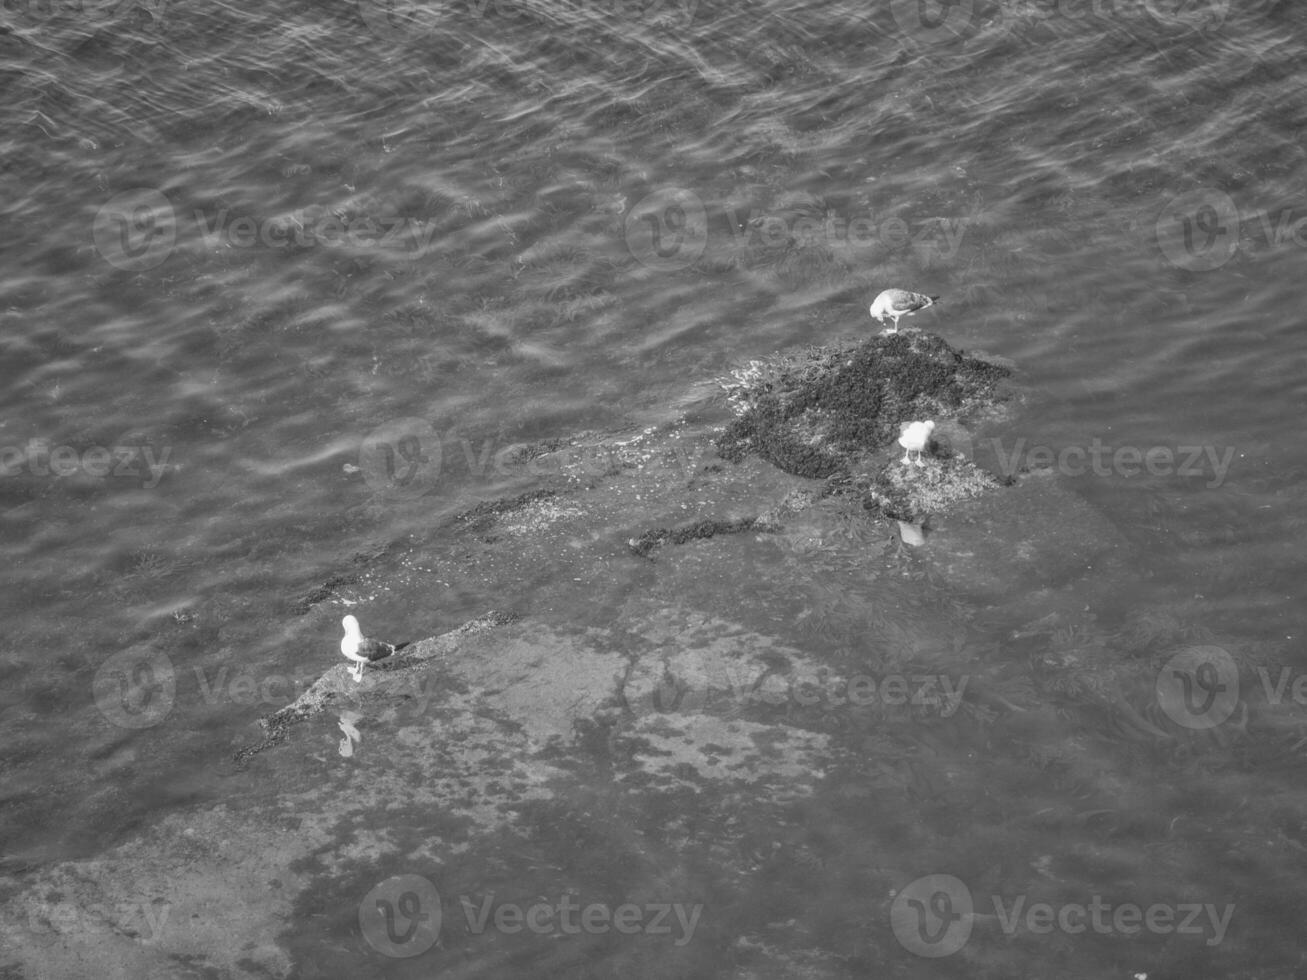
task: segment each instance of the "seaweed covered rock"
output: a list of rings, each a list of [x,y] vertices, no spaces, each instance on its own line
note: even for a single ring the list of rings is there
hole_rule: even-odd
[[[1010,373],[1007,369],[966,355],[936,336],[916,332],[899,333],[811,349],[752,362],[725,385],[736,417],[717,442],[722,457],[735,462],[754,452],[787,473],[816,479],[854,473],[872,454],[897,440],[903,422],[943,417],[955,418],[997,402],[996,385]]]

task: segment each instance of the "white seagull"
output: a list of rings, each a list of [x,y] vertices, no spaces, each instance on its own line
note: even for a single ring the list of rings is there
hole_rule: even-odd
[[[893,319],[893,326],[884,332],[895,334],[898,330],[898,322],[901,317],[913,314],[934,304],[940,298],[900,289],[888,289],[881,292],[875,299],[869,309],[870,315],[880,321],[883,326],[886,316]]]
[[[901,434],[898,440],[899,444],[905,448],[905,455],[901,462],[904,466],[913,461],[919,468],[925,465],[921,458],[923,452],[928,450],[931,434],[935,426],[933,421],[904,422],[901,427]],[[916,460],[910,460],[911,453],[916,453]]]
[[[397,649],[394,645],[363,636],[357,618],[351,614],[342,618],[345,635],[340,644],[342,654],[355,663],[351,668],[351,674],[356,682],[361,682],[364,667],[367,663],[377,661],[390,656]]]

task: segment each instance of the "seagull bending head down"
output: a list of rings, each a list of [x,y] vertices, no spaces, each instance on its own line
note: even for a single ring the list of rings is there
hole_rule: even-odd
[[[913,314],[934,304],[940,297],[934,297],[901,289],[893,288],[882,291],[875,299],[869,309],[870,315],[880,321],[883,325],[886,317],[893,318],[893,326],[884,332],[895,334],[898,330],[898,322],[901,317]]]
[[[905,448],[905,455],[901,462],[905,466],[911,462],[920,467],[925,465],[921,458],[923,453],[928,450],[932,433],[935,426],[934,421],[916,421],[903,423],[898,443]],[[916,454],[916,460],[909,460],[912,453]]]

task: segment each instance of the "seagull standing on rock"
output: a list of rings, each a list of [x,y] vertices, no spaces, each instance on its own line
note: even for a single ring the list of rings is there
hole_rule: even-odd
[[[882,291],[875,299],[869,309],[872,317],[878,319],[883,326],[886,317],[893,318],[893,326],[887,329],[886,333],[896,333],[898,329],[898,322],[901,317],[913,314],[932,305],[940,298],[900,289],[893,288]]]
[[[934,421],[916,421],[903,423],[898,443],[905,448],[905,455],[901,462],[904,466],[913,461],[917,467],[923,467],[922,454],[928,449],[932,432],[935,426]],[[917,459],[910,460],[911,453],[916,453]]]
[[[361,682],[364,666],[368,663],[384,659],[395,653],[397,646],[363,636],[357,618],[352,615],[347,615],[341,620],[346,634],[340,644],[342,654],[355,663],[351,668],[351,674],[356,682]]]

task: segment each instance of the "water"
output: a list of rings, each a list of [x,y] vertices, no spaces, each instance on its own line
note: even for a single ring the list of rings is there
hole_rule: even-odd
[[[335,643],[297,628],[304,597],[363,555],[416,535],[474,503],[531,486],[531,475],[501,450],[574,431],[670,421],[731,367],[779,348],[867,331],[866,303],[887,284],[944,296],[913,324],[1016,363],[1027,394],[1019,432],[981,433],[977,455],[1022,461],[1045,446],[1079,492],[1141,549],[1159,595],[1184,596],[1194,632],[1272,646],[1281,663],[1301,669],[1306,447],[1295,413],[1307,397],[1298,287],[1307,244],[1299,70],[1307,15],[1289,3],[957,5],[939,31],[910,4],[800,3],[436,3],[406,24],[378,5],[5,4],[0,37],[4,242],[0,283],[0,512],[6,628],[0,646],[4,861],[15,868],[95,854],[174,808],[220,799],[223,767],[264,705],[212,691],[240,671],[311,679],[330,662]],[[530,614],[546,583],[527,574],[512,595],[488,595],[433,554],[397,588],[364,579],[339,587],[397,636],[430,636],[496,605]],[[95,673],[110,656],[142,646],[166,650],[180,668],[177,723],[165,734],[107,728],[92,696]],[[360,448],[377,428],[413,417],[430,422],[443,448],[437,489],[411,502],[378,504],[358,467]],[[1248,792],[1277,798],[1297,770],[1254,771]],[[1298,863],[1305,842],[1287,831],[1286,859]]]

